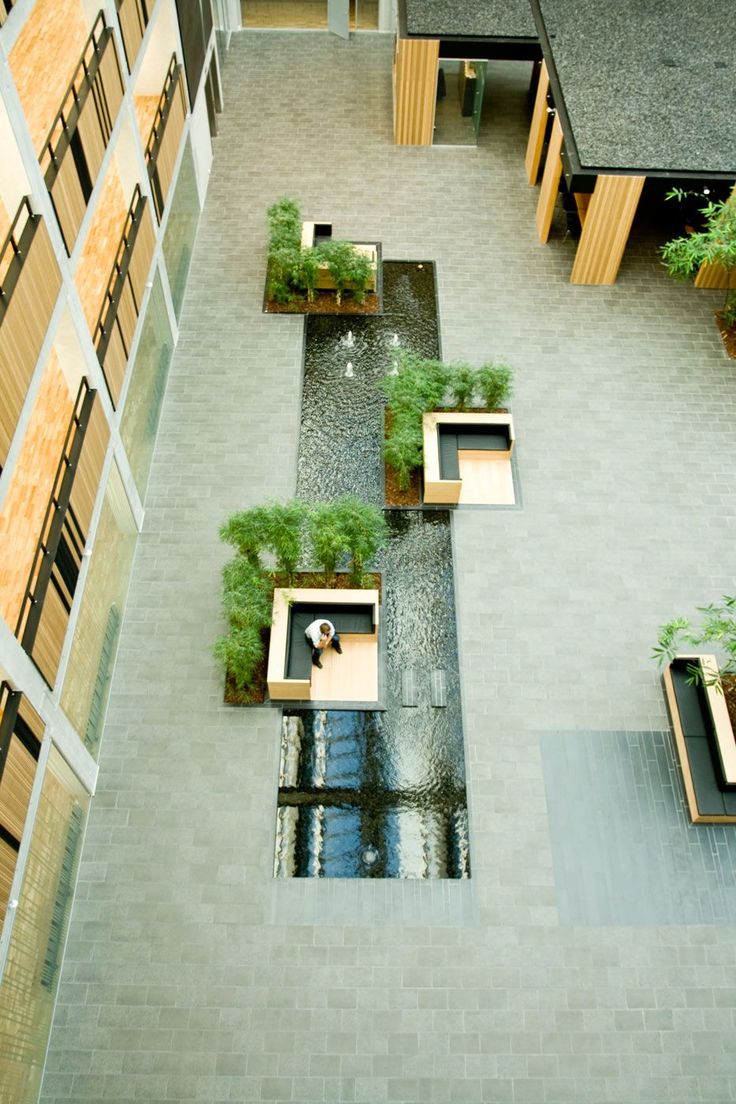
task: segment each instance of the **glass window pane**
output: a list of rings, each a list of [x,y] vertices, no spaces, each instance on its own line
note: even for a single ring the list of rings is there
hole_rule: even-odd
[[[137,534],[134,521],[117,467],[113,464],[111,469],[75,632],[61,700],[61,705],[92,755],[96,757],[109,690],[120,625]]]
[[[120,428],[121,436],[141,500],[145,495],[158,425],[169,369],[173,353],[173,340],[160,276],[157,270],[144,321]]]
[[[0,994],[0,1080],[4,1099],[19,1104],[36,1104],[58,982],[61,959],[72,900],[88,799],[59,754],[52,747],[46,768],[18,905],[14,921]]]
[[[179,175],[175,189],[163,242],[163,249],[173,302],[177,319],[180,315],[200,210],[193,158],[190,139],[187,137]]]

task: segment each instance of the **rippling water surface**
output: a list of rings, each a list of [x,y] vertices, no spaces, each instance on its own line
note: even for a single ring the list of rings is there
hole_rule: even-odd
[[[383,573],[382,644],[384,651],[383,710],[285,710],[283,720],[275,872],[280,877],[466,878],[470,870],[451,540],[448,512],[392,511],[386,513],[392,537],[379,565]],[[433,267],[427,264],[387,261],[384,265],[384,316],[368,318],[309,317],[307,324],[298,485],[299,497],[325,500],[350,490],[379,505],[384,501],[380,446],[383,428],[383,403],[374,383],[389,369],[396,341],[432,357],[439,354]]]

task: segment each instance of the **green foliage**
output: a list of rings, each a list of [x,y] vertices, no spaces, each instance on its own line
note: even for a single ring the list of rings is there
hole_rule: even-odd
[[[423,462],[422,416],[445,405],[445,397],[449,391],[455,409],[466,408],[477,394],[490,409],[497,409],[510,396],[512,370],[506,365],[487,364],[476,370],[464,362],[445,364],[440,361],[424,358],[410,350],[401,350],[394,358],[395,373],[385,376],[377,385],[386,397],[390,415],[384,448],[384,459],[395,470],[400,488],[405,489],[409,486],[412,471]]]
[[[233,513],[220,530],[221,539],[237,548],[241,555],[245,556],[254,567],[262,569],[261,553],[268,551],[275,556],[278,570],[283,571],[291,580],[301,558],[303,543],[303,525],[306,507],[300,501],[295,500],[285,504],[272,503]]]
[[[661,666],[672,661],[683,645],[698,646],[715,643],[726,656],[726,660],[719,663],[719,674],[711,682],[721,689],[721,677],[725,674],[736,674],[736,596],[724,596],[721,602],[698,608],[698,612],[703,615],[700,625],[694,627],[688,618],[676,618],[660,627],[657,645],[653,648],[652,655]],[[697,664],[689,668],[690,681],[703,681],[702,668]]]
[[[512,371],[508,365],[487,363],[480,367],[476,374],[476,386],[484,405],[491,409],[496,409],[502,406],[510,396],[512,388]]]
[[[309,513],[309,531],[313,552],[317,563],[328,573],[335,573],[339,560],[349,552],[348,542],[339,517],[335,510],[334,503],[325,503],[315,506]]]
[[[299,267],[299,282],[306,289],[308,301],[313,303],[315,296],[315,290],[318,277],[321,258],[319,250],[313,247],[308,249],[302,249],[300,254]]]
[[[251,562],[241,555],[238,555],[223,568],[223,608],[231,624],[242,627],[248,624],[259,630],[270,625],[272,616],[272,588],[269,580],[262,569],[253,566]]]
[[[387,524],[381,510],[371,504],[364,502],[353,495],[345,494],[328,506],[332,513],[333,525],[341,533],[345,549],[351,560],[351,581],[357,586],[361,585],[366,564],[387,544],[389,531]]]
[[[263,658],[264,650],[260,632],[255,626],[248,624],[232,625],[227,636],[221,637],[216,643],[214,649],[215,658],[221,662],[224,668],[232,677],[238,689],[242,690],[252,685],[253,678]]]
[[[373,277],[373,268],[367,255],[347,241],[329,240],[307,249],[302,249],[301,242],[302,223],[299,207],[293,200],[283,197],[267,210],[269,228],[267,297],[282,303],[289,302],[306,294],[308,301],[313,303],[320,265],[327,265],[335,285],[338,305],[346,288],[353,289],[357,303],[364,303],[366,289]]]
[[[334,239],[321,243],[317,251],[322,262],[326,263],[337,292],[337,303],[341,303],[342,295],[346,289],[353,288],[358,304],[365,300],[365,290],[371,278],[372,272],[371,262],[365,253],[359,250],[351,243],[344,240]]]
[[[695,276],[703,263],[718,265],[730,272],[736,269],[736,201],[732,196],[723,201],[708,202],[700,209],[705,221],[704,230],[673,239],[660,248],[663,262],[670,276],[677,281],[685,281]],[[723,311],[724,319],[729,326],[736,324],[736,291],[727,290]],[[674,188],[667,198],[681,199],[688,194]]]
[[[412,474],[415,469],[421,466],[423,458],[423,445],[422,426],[421,422],[415,420],[410,423],[408,419],[398,423],[398,429],[393,425],[391,431],[387,434],[383,451],[385,462],[395,471],[397,484],[401,490],[407,490],[410,484]]]
[[[449,365],[449,378],[448,385],[452,396],[455,409],[464,409],[471,405],[476,388],[477,380],[477,373],[471,366],[462,362]]]

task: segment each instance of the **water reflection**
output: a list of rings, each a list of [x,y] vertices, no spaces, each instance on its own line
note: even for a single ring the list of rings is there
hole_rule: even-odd
[[[469,855],[464,786],[454,786],[449,778],[428,791],[426,787],[414,788],[409,784],[393,789],[386,787],[386,777],[401,778],[400,768],[387,769],[390,745],[382,741],[382,714],[353,711],[304,711],[286,712],[283,722],[275,875],[281,877],[340,877],[459,878],[469,876]]]
[[[275,869],[277,877],[428,878],[468,878],[470,869],[451,539],[448,512],[386,511],[391,540],[378,565],[383,573],[381,633],[385,658],[383,711],[287,710],[283,716]],[[352,318],[349,332],[340,317],[309,316],[306,325],[305,366],[298,478],[298,495],[311,500],[332,498],[349,491],[377,504],[383,503],[382,463],[383,401],[374,384],[391,368],[394,351],[400,344],[433,358],[439,355],[433,266],[428,264],[384,262],[384,316]],[[406,685],[411,685],[411,704],[407,703]],[[441,702],[435,687],[442,685]]]

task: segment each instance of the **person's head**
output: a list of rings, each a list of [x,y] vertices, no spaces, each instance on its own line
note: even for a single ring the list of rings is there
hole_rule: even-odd
[[[320,632],[324,635],[329,634],[330,630],[330,625],[323,621],[320,625]]]

